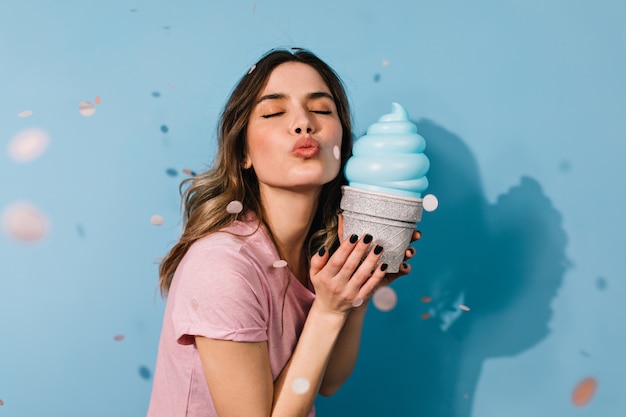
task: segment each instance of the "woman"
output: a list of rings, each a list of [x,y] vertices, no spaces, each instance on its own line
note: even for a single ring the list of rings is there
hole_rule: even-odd
[[[298,49],[270,51],[240,80],[224,108],[218,133],[219,147],[213,169],[183,182],[184,226],[181,238],[160,264],[160,284],[167,301],[148,416],[313,416],[316,394],[331,395],[345,382],[355,366],[367,301],[375,289],[410,271],[406,262],[399,274],[385,276],[386,264],[378,264],[383,247],[370,248],[372,235],[352,236],[340,243],[342,225],[339,207],[341,185],[345,183],[342,169],[351,152],[352,138],[349,105],[342,83],[332,69],[310,52]],[[415,251],[409,247],[407,258]]]

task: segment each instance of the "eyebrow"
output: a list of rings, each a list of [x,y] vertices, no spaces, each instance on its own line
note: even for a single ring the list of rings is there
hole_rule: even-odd
[[[286,99],[288,95],[281,93],[271,93],[273,94],[268,94],[260,97],[255,103],[255,106],[262,102],[268,100],[277,100]],[[334,102],[334,98],[331,94],[321,91],[317,91],[319,92],[314,92],[307,94],[307,99],[312,100],[310,99],[327,98]]]

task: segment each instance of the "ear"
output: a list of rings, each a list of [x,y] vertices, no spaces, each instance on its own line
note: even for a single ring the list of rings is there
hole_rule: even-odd
[[[241,163],[242,168],[246,170],[252,167],[252,164],[250,160],[247,156],[244,156],[244,158],[242,162]]]

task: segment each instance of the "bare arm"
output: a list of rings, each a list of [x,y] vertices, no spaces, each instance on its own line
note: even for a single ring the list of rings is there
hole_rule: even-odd
[[[196,342],[213,401],[220,417],[242,416],[251,417],[288,417],[307,416],[314,402],[336,343],[354,301],[360,298],[365,299],[371,290],[370,281],[380,282],[385,274],[378,267],[372,275],[380,254],[370,253],[361,264],[361,260],[366,253],[368,245],[361,242],[345,240],[330,259],[326,251],[315,255],[311,261],[311,280],[316,290],[316,298],[310,310],[296,347],[290,359],[275,382],[272,382],[267,342],[248,343],[214,340],[196,336]],[[296,379],[308,384],[308,389],[301,391],[292,389]]]

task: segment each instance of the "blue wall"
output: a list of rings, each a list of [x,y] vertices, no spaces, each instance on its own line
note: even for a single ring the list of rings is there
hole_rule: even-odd
[[[394,284],[399,304],[389,312],[369,310],[360,360],[352,378],[336,396],[317,401],[320,416],[427,416],[431,417],[624,416],[626,412],[626,336],[624,320],[626,253],[623,182],[626,151],[626,5],[617,1],[408,1],[291,1],[185,2],[109,0],[105,2],[22,0],[0,5],[0,211],[3,223],[0,238],[0,416],[144,416],[150,391],[163,305],[157,291],[157,263],[180,233],[178,184],[190,171],[201,171],[211,162],[216,118],[230,89],[264,51],[276,46],[301,46],[311,49],[335,67],[345,81],[352,101],[357,135],[398,101],[408,110],[428,144],[427,153],[432,162],[430,192],[439,197],[439,209],[424,216],[413,274]],[[25,223],[32,228],[39,220],[44,228],[30,230],[31,241],[17,237],[26,232],[15,215],[29,215]],[[16,156],[10,149],[27,135],[35,144]],[[595,381],[597,389],[585,396],[576,388],[582,381]],[[82,101],[93,105],[94,114],[78,112]],[[154,214],[164,218],[161,226],[150,223]],[[40,136],[25,133],[40,128]]]

